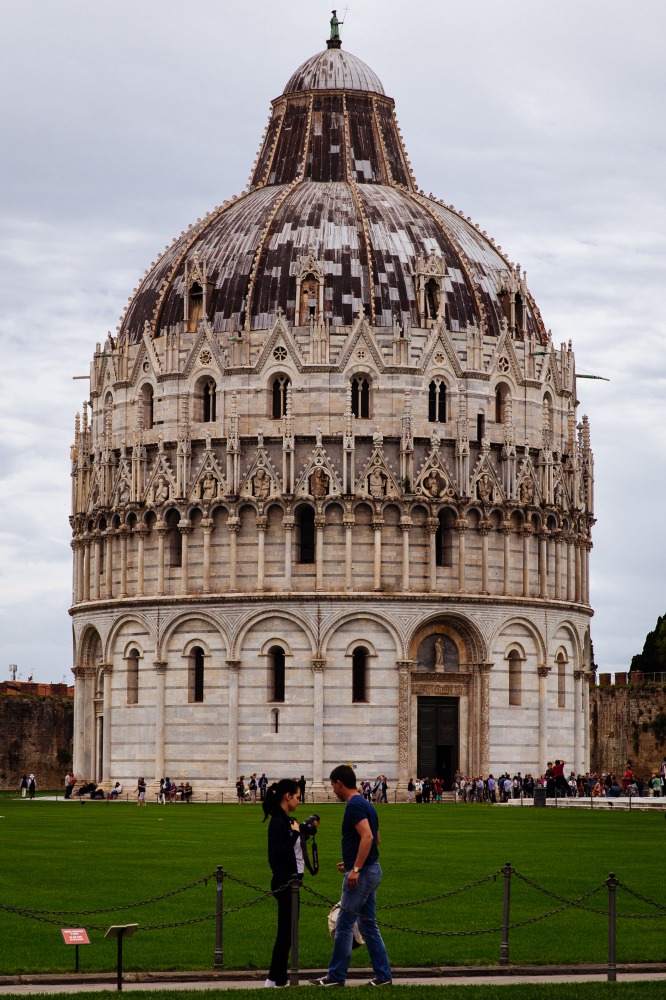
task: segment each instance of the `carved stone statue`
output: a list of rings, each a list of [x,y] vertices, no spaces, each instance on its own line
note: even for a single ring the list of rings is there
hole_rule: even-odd
[[[437,638],[434,643],[435,657],[435,669],[443,669],[445,664],[444,657],[444,644],[441,638]]]
[[[170,496],[170,487],[168,482],[164,476],[160,476],[157,480],[154,486],[153,495],[154,502],[157,504],[166,502]]]
[[[445,483],[443,478],[437,470],[431,469],[423,482],[423,490],[432,497],[437,498],[441,496],[445,490]]]
[[[218,483],[216,478],[210,469],[206,471],[206,472],[202,481],[201,488],[201,498],[206,501],[216,499]]]
[[[529,504],[533,503],[534,497],[534,485],[530,477],[526,477],[521,481],[520,488],[520,503]]]
[[[329,487],[329,477],[323,468],[319,467],[314,470],[311,479],[311,493],[314,498],[320,499],[328,495]]]
[[[492,499],[492,480],[488,473],[483,472],[477,481],[477,494],[479,499],[484,503],[490,503]]]
[[[339,21],[337,17],[337,12],[334,8],[332,11],[332,17],[330,21],[330,27],[331,31],[330,38],[332,39],[336,39],[340,38],[340,34],[339,27],[342,22]]]
[[[386,494],[386,486],[387,478],[385,474],[378,465],[371,469],[368,479],[368,484],[369,494],[376,499],[382,499]]]
[[[264,468],[258,468],[252,480],[252,488],[253,496],[259,500],[266,500],[270,494],[270,478]]]
[[[118,497],[119,503],[123,504],[129,502],[130,498],[130,489],[128,484],[126,480],[122,480],[119,486]]]

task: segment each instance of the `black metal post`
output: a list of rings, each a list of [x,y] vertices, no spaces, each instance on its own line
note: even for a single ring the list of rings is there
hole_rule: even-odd
[[[219,969],[223,968],[223,887],[224,871],[222,866],[218,865],[215,873],[216,881],[216,927],[214,968]]]
[[[290,987],[299,986],[298,955],[299,942],[298,931],[301,880],[300,876],[296,875],[292,877],[290,884],[291,900],[291,956]]]
[[[122,950],[123,932],[121,928],[117,940],[118,941],[117,958],[117,991],[122,991]]]
[[[79,948],[78,944],[76,945],[75,946],[75,972],[78,973],[79,971]]]
[[[502,930],[502,935],[499,961],[500,965],[509,965],[509,934],[510,912],[510,891],[512,868],[511,863],[506,863],[502,870],[504,877],[503,911]]]
[[[614,873],[611,872],[606,882],[608,888],[609,894],[608,915],[609,913],[608,934],[608,971],[607,980],[610,982],[617,982],[616,957],[616,891],[619,883]]]

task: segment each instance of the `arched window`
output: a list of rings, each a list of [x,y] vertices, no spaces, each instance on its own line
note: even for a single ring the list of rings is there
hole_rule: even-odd
[[[351,405],[353,415],[358,418],[370,418],[370,387],[369,380],[363,376],[357,376],[352,381]]]
[[[445,567],[453,565],[453,521],[454,519],[452,511],[445,509],[438,512],[438,519],[439,523],[435,536],[435,545],[436,565]]]
[[[202,397],[202,418],[203,422],[214,422],[216,419],[216,383],[211,379],[204,383]]]
[[[495,422],[499,424],[505,424],[507,417],[507,408],[506,404],[508,393],[508,388],[505,384],[501,384],[496,387],[495,396]]]
[[[152,386],[148,384],[143,387],[141,394],[142,398],[143,416],[143,426],[146,430],[154,428],[154,392]]]
[[[170,567],[175,568],[182,566],[182,536],[179,527],[180,515],[176,510],[170,509],[166,516],[166,522],[168,530],[168,554]]]
[[[566,661],[563,653],[559,652],[556,659],[557,665],[557,686],[558,708],[566,708]]]
[[[277,734],[279,731],[279,724],[280,710],[276,708],[271,710],[271,726],[272,732]]]
[[[285,651],[282,647],[274,646],[269,651],[269,701],[278,702],[285,702]]]
[[[189,696],[188,701],[196,703],[200,703],[204,701],[204,670],[205,658],[203,648],[196,646],[191,649],[189,656],[189,679],[188,688]]]
[[[482,413],[477,413],[477,430],[476,439],[479,444],[481,444],[485,436],[485,415]]]
[[[139,661],[140,655],[138,649],[134,648],[129,652],[127,660],[127,704],[138,704],[139,699],[138,695],[139,677]]]
[[[362,703],[367,702],[367,664],[368,650],[364,647],[358,647],[354,649],[352,659],[352,701],[355,703]]]
[[[204,295],[202,285],[197,281],[193,281],[189,289],[188,298],[188,332],[195,332],[200,322],[203,318],[204,310]]]
[[[436,422],[445,423],[447,418],[446,391],[446,386],[444,382],[438,378],[430,382],[429,389],[429,394],[428,417],[429,422]]]
[[[272,408],[271,413],[273,419],[281,419],[287,414],[287,391],[290,385],[290,380],[288,376],[284,375],[277,375],[274,379],[272,385]]]
[[[315,562],[315,536],[314,509],[308,506],[301,506],[297,512],[297,562],[303,564],[311,564]]]
[[[435,278],[431,278],[425,285],[425,296],[426,318],[434,320],[437,318],[439,307],[439,302],[440,288],[439,283]]]
[[[511,650],[508,655],[509,677],[509,705],[516,706],[520,706],[522,694],[521,685],[522,663],[520,655],[517,650]]]

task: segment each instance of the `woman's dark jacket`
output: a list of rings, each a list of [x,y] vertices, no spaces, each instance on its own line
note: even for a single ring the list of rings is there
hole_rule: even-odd
[[[291,828],[291,822],[288,816],[282,808],[278,808],[275,814],[271,817],[268,830],[268,860],[274,877],[282,881],[286,884],[297,871],[297,864],[294,849],[294,845],[300,836],[300,832]]]

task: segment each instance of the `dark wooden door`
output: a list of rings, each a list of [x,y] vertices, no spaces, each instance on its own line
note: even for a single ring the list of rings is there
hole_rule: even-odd
[[[451,787],[454,774],[458,766],[459,754],[458,713],[458,698],[418,696],[417,749],[417,777],[438,777],[444,780],[447,790]]]

